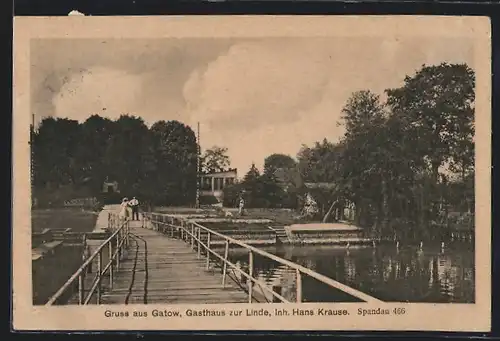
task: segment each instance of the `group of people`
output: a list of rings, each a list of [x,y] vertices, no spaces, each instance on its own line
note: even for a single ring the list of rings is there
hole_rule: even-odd
[[[139,220],[139,202],[136,197],[134,197],[130,200],[126,197],[122,199],[122,202],[120,206],[120,212],[119,214],[121,218],[125,219],[131,217],[131,220]]]

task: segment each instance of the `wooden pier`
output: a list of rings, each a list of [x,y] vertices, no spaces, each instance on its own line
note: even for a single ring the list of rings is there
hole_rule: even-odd
[[[161,214],[145,214],[142,221],[118,221],[110,212],[109,226],[110,236],[94,249],[75,273],[68,280],[49,300],[45,305],[64,304],[159,304],[262,303],[280,302],[289,304],[290,298],[282,297],[280,288],[274,288],[258,279],[254,271],[254,256],[265,257],[295,271],[295,293],[291,299],[298,303],[302,302],[302,278],[306,276],[360,301],[376,303],[381,301],[355,289],[294,263],[207,228],[194,221],[176,216]],[[248,266],[242,267],[231,262],[228,251],[231,246],[246,249],[249,257]],[[222,249],[211,243],[217,239],[222,239],[225,245]]]
[[[140,304],[163,303],[238,303],[247,302],[247,295],[231,281],[222,287],[222,275],[219,269],[214,268],[206,269],[206,260],[197,257],[197,255],[187,244],[180,240],[167,238],[161,233],[140,227],[140,222],[132,221],[130,230],[131,240],[128,259],[120,265],[120,271],[116,274],[112,289],[102,294],[102,304]]]

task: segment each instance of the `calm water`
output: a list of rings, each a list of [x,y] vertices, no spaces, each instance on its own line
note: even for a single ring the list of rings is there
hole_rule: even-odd
[[[472,243],[453,244],[441,251],[439,245],[429,245],[419,252],[417,247],[401,247],[399,252],[394,244],[346,250],[337,246],[303,246],[274,248],[265,248],[266,251],[299,264],[384,301],[425,302],[445,303],[449,302],[464,303],[474,303],[474,252]],[[269,285],[280,287],[283,296],[289,300],[295,300],[295,271],[264,258],[255,256],[254,261],[254,272],[258,273],[258,277]],[[311,302],[356,301],[352,298],[332,289],[312,278],[304,276],[302,281],[303,285],[303,300]],[[242,250],[233,250],[230,255],[234,262],[246,269],[248,265],[248,254]]]

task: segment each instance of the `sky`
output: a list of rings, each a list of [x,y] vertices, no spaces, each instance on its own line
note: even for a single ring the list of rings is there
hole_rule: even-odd
[[[195,129],[200,121],[200,142],[203,150],[216,145],[227,147],[232,167],[238,168],[238,175],[243,177],[253,162],[261,170],[266,156],[276,152],[295,156],[303,144],[310,145],[325,138],[334,142],[343,135],[343,127],[338,125],[342,109],[352,92],[368,89],[382,96],[385,89],[401,86],[406,75],[413,75],[423,64],[430,65],[446,62],[466,63],[474,69],[473,42],[464,38],[416,37],[399,38],[351,37],[332,37],[235,39],[223,38],[108,39],[36,39],[31,41],[31,109],[37,121],[47,116],[71,118],[83,122],[93,113],[114,119],[123,114],[140,115],[149,126],[159,120],[179,120]]]

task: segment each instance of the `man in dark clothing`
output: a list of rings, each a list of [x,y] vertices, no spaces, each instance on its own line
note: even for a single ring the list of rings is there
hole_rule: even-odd
[[[130,207],[131,205],[132,211],[132,220],[139,220],[139,213],[138,215],[139,207],[139,203],[135,196],[129,203]]]

